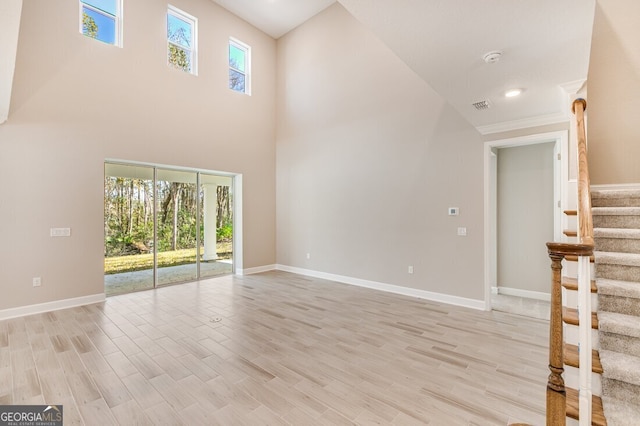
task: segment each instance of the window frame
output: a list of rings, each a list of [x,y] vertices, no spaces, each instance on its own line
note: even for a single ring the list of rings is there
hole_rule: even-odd
[[[167,65],[171,68],[183,71],[196,76],[198,75],[198,60],[197,56],[198,50],[198,20],[195,16],[191,15],[180,9],[170,4],[169,3],[165,18],[166,28],[167,58]],[[172,42],[169,38],[169,17],[170,15],[191,25],[191,40],[192,46],[188,49],[178,43]],[[191,65],[190,70],[181,69],[173,65],[169,62],[170,45],[173,45],[182,50],[185,50],[189,52],[190,62]]]
[[[242,74],[245,78],[245,82],[244,91],[237,90],[229,86],[230,80],[228,80],[228,85],[229,89],[235,92],[247,94],[247,95],[251,96],[251,46],[233,37],[230,36],[227,51],[227,59],[229,70]],[[232,46],[244,52],[245,54],[245,71],[242,71],[232,66],[231,62],[230,51]]]
[[[122,48],[123,46],[123,0],[115,0],[116,10],[114,16],[107,12],[99,9],[92,5],[85,2],[86,0],[78,0],[79,10],[79,31],[83,36],[94,39],[108,45],[111,45]],[[94,12],[109,18],[113,18],[115,23],[114,34],[114,42],[112,43],[107,42],[94,37],[90,37],[84,33],[83,16],[83,10],[84,6]]]

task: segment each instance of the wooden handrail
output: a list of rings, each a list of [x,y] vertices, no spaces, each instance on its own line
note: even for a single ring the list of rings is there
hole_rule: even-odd
[[[579,343],[581,350],[579,354],[579,363],[580,367],[579,376],[579,412],[584,413],[580,418],[580,425],[590,425],[592,416],[592,389],[591,372],[592,362],[590,354],[592,350],[591,333],[591,313],[590,272],[591,268],[586,257],[580,257],[578,261],[578,300],[579,322]],[[586,108],[586,100],[577,98],[573,103],[572,107],[576,120],[576,127],[578,162],[578,232],[580,243],[594,247],[593,228],[591,205],[590,180],[587,155],[587,148],[584,115]]]
[[[593,226],[591,210],[590,178],[587,157],[586,135],[584,117],[584,112],[586,109],[586,101],[583,99],[577,99],[573,102],[572,109],[576,117],[577,137],[578,165],[578,235],[582,244],[594,244],[593,233]]]
[[[580,341],[582,350],[580,356],[580,369],[586,368],[587,373],[580,372],[580,424],[591,424],[591,385],[590,381],[591,365],[590,317],[591,313],[590,292],[590,274],[589,257],[593,255],[594,245],[589,172],[588,167],[584,114],[587,102],[583,99],[578,99],[573,102],[572,109],[576,118],[578,165],[578,231],[579,243],[547,243],[548,252],[552,262],[551,266],[552,274],[549,355],[549,365],[550,373],[547,386],[547,426],[566,425],[566,391],[563,377],[564,367],[563,343],[562,292],[561,288],[562,262],[566,256],[578,256],[578,303],[580,315]]]

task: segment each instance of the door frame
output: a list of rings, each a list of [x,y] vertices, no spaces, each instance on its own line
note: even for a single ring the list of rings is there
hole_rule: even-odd
[[[563,130],[511,138],[501,139],[485,142],[484,149],[484,255],[485,310],[491,310],[491,296],[492,288],[497,286],[497,156],[494,151],[500,148],[507,148],[546,143],[554,143],[554,215],[554,240],[559,242],[562,238],[563,220],[563,212],[566,208],[568,180],[568,152],[569,136],[567,130]]]

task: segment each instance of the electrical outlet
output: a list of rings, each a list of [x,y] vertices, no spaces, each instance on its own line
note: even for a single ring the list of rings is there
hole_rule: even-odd
[[[460,236],[467,236],[467,228],[465,227],[458,227],[457,231],[457,235]]]
[[[41,281],[41,277],[34,277],[32,283],[33,281],[33,287],[40,287],[42,283]]]

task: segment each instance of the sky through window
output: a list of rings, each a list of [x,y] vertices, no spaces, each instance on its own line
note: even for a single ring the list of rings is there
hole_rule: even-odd
[[[81,0],[82,13],[81,20],[81,32],[85,35],[103,42],[114,45],[118,44],[117,36],[118,26],[118,0]]]

